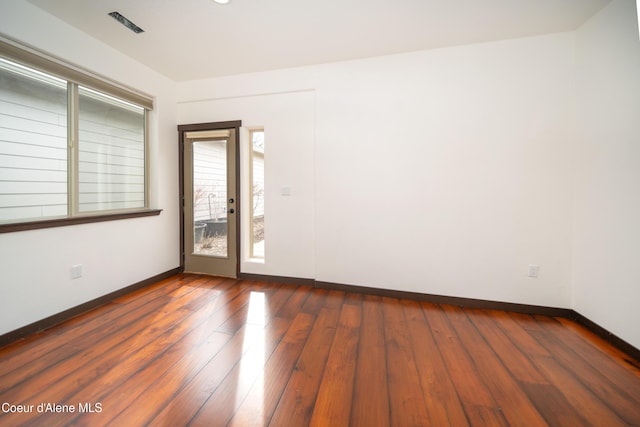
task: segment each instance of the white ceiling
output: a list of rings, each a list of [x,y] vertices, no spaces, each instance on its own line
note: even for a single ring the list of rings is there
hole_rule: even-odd
[[[209,0],[28,0],[33,4],[176,81],[181,81],[337,61],[574,30],[611,0],[287,0],[232,0],[228,5],[218,5]],[[116,10],[146,31],[136,35],[106,14]]]

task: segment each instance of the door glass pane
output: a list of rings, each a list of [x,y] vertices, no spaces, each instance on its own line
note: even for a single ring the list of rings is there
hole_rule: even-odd
[[[228,253],[227,224],[227,140],[213,140],[211,141],[193,141],[193,211],[194,237],[193,254],[200,255],[222,257],[227,257]]]

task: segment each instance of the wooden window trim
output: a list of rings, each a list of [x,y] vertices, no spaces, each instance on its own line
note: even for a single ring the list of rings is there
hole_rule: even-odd
[[[163,211],[160,209],[143,209],[145,210],[92,215],[55,218],[40,220],[8,223],[6,224],[0,224],[0,233],[6,233],[33,230],[58,227],[109,221],[136,218],[152,216],[158,216]]]

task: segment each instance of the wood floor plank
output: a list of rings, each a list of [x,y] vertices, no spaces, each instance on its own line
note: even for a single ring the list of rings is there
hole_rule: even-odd
[[[390,404],[390,414],[391,424],[395,426],[402,425],[422,425],[430,423],[424,403],[422,388],[418,378],[418,372],[413,352],[411,347],[408,329],[402,305],[399,300],[392,298],[383,298],[384,329],[387,352],[387,369]]]
[[[249,335],[253,331],[267,329],[264,337],[278,337],[283,333],[286,326],[285,322],[275,321],[263,325],[247,324],[237,331],[219,352],[210,355],[210,360],[200,369],[191,376],[191,380],[186,384],[181,380],[173,381],[169,378],[162,378],[151,386],[157,401],[161,406],[155,414],[137,406],[130,406],[118,415],[119,422],[127,422],[131,420],[142,420],[146,423],[153,418],[153,422],[159,425],[178,419],[187,420],[192,418],[238,362],[242,356],[253,347],[255,343],[245,341],[245,336],[249,328]],[[227,319],[251,301],[251,293],[259,288],[258,284],[253,283],[244,288],[237,296],[227,301],[225,305],[213,313],[207,322],[208,329],[217,331],[220,325]]]
[[[549,352],[530,335],[530,330],[539,330],[537,323],[530,315],[495,311],[490,311],[493,315],[493,320],[498,326],[509,338],[514,345],[524,354],[528,356],[534,355],[545,356],[550,356]],[[530,325],[534,325],[533,329]]]
[[[254,312],[250,313],[252,307],[259,298],[261,303],[264,299],[266,293],[275,293],[280,287],[274,284],[269,284],[257,282],[251,282],[252,290],[247,294],[247,298],[237,308],[232,314],[230,314],[224,323],[217,327],[217,331],[230,334],[234,334],[243,326],[247,323],[250,314],[254,317],[257,315],[264,316],[270,316],[270,311],[265,309],[267,308],[263,306],[259,313]],[[264,323],[264,318],[259,321]],[[281,301],[282,297],[277,299]]]
[[[556,318],[563,328],[554,328],[555,334],[559,340],[565,343],[578,355],[604,376],[620,384],[622,389],[627,390],[632,394],[634,399],[640,399],[640,386],[638,382],[627,374],[631,371],[636,374],[636,378],[640,379],[640,361],[636,361],[601,338],[597,336],[572,320]]]
[[[541,415],[514,378],[505,367],[471,322],[466,312],[459,307],[445,306],[445,311],[458,336],[472,358],[480,377],[500,408],[509,425],[514,426],[548,426],[545,420]]]
[[[253,386],[263,373],[266,362],[283,337],[284,330],[269,334],[269,328],[264,328],[260,324],[247,325],[244,337],[244,346],[249,346],[248,350],[244,353],[238,362],[229,372],[221,383],[213,392],[194,417],[189,421],[191,426],[203,426],[208,427],[225,426],[243,402]],[[300,329],[309,327],[309,324],[300,319],[295,324],[287,319],[277,318],[273,324],[281,323],[283,327],[288,325],[288,331],[293,334],[298,334]]]
[[[109,413],[114,416],[140,401],[144,400],[145,393],[150,389],[150,385],[157,381],[167,373],[184,381],[200,369],[232,336],[215,332],[216,328],[226,317],[223,307],[244,291],[240,286],[236,288],[223,293],[211,293],[206,299],[198,298],[200,309],[187,311],[190,315],[180,322],[180,326],[171,330],[171,335],[165,338],[161,338],[150,346],[159,348],[151,352],[151,358],[142,352],[135,353],[130,357],[125,359],[126,366],[119,365],[117,369],[111,370],[70,398],[70,400],[87,399],[96,402],[101,402],[109,407]],[[82,421],[91,419],[92,423],[97,426],[95,416],[87,414],[78,418]],[[113,393],[117,390],[126,390],[126,393]],[[182,365],[172,366],[178,362]]]
[[[451,379],[455,386],[470,424],[475,425],[481,425],[504,426],[508,425],[499,406],[494,399],[481,378],[475,365],[447,317],[443,308],[439,305],[423,302],[424,312],[437,346],[441,353]]]
[[[520,351],[498,325],[493,320],[499,313],[480,310],[469,309],[466,310],[472,322],[493,350],[495,354],[502,362],[516,380],[527,383],[536,384],[548,384],[547,380],[537,370],[527,356]],[[523,337],[514,339],[526,340],[529,335],[522,329],[518,330],[514,330],[510,333],[526,335]]]
[[[323,295],[324,305],[319,310],[316,321],[292,374],[285,388],[271,420],[270,425],[277,426],[290,425],[303,426],[309,424],[320,384],[332,342],[335,334],[341,307],[344,297],[344,292],[336,291],[325,292],[315,295]]]
[[[64,323],[0,349],[0,405],[36,405],[41,402],[61,405],[68,411],[16,413],[4,406],[0,409],[0,426],[85,426],[124,425],[129,426],[204,425],[260,426],[351,425],[355,426],[426,425],[477,426],[528,425],[572,426],[585,425],[640,425],[640,370],[622,353],[571,320],[489,310],[479,310],[301,286],[180,274],[122,297]],[[100,412],[85,412],[89,405],[98,405]]]
[[[390,425],[389,412],[389,399],[386,352],[384,332],[384,323],[382,307],[382,298],[378,296],[365,296],[362,305],[362,317],[356,367],[351,418],[351,425],[358,426],[384,427]]]
[[[313,314],[317,314],[325,304],[325,299],[329,294],[329,289],[322,289],[314,288],[310,290],[310,293],[304,304],[302,306],[301,311],[306,313]]]
[[[84,361],[92,355],[99,355],[107,352],[96,350],[96,334],[85,334],[78,338],[74,333],[70,333],[70,337],[76,338],[72,345],[68,343],[58,350],[45,354],[54,360],[53,364],[49,364],[48,357],[44,357],[26,366],[17,373],[29,372],[42,369],[35,375],[9,388],[4,400],[28,402],[41,402],[48,403],[63,402],[64,394],[83,384],[70,381],[69,373],[75,373],[76,368],[83,366]],[[117,334],[119,339],[125,339],[136,331],[144,329],[144,322],[140,322],[141,319],[163,306],[169,301],[164,292],[160,292],[163,297],[155,295],[142,306],[134,303],[134,310],[123,308],[124,315],[115,319],[136,325],[129,331],[123,331],[123,325],[112,325],[94,330],[106,334]],[[42,338],[43,347],[50,348],[50,342],[58,343],[63,335],[46,333]],[[69,413],[57,414],[46,413],[47,423],[52,424],[57,420],[67,420]],[[29,422],[37,417],[38,413],[32,413],[22,417],[22,422]],[[70,332],[77,332],[77,322],[72,322]],[[6,422],[6,414],[0,413],[0,424]],[[51,400],[45,399],[44,392],[54,396]],[[170,292],[173,287],[169,286],[166,290]],[[34,395],[30,400],[26,395]],[[12,416],[12,420],[16,420],[16,416]],[[72,353],[65,353],[68,349]],[[57,363],[56,359],[62,360]],[[43,362],[46,367],[42,368]],[[63,394],[59,396],[54,393]]]
[[[71,401],[72,395],[69,395],[69,383],[82,390],[86,387],[102,379],[116,367],[123,372],[135,372],[140,366],[183,336],[185,331],[189,329],[190,325],[188,321],[189,317],[197,316],[197,312],[180,310],[182,304],[190,300],[183,296],[165,305],[162,309],[166,309],[173,315],[156,318],[151,316],[147,322],[137,321],[139,328],[130,330],[135,332],[128,336],[120,333],[108,337],[98,344],[94,344],[91,352],[85,352],[74,365],[74,359],[69,359],[64,362],[65,366],[57,373],[64,376],[48,378],[46,388],[38,389],[33,387],[41,387],[41,383],[28,381],[11,391],[13,397],[20,399],[23,391],[28,393],[39,390],[39,399],[45,402],[60,402]],[[202,294],[195,298],[204,306],[207,300],[206,290],[202,290]],[[38,379],[45,379],[41,375]]]
[[[522,383],[523,388],[534,404],[543,415],[550,426],[557,427],[572,427],[577,426],[590,425],[589,421],[582,416],[580,412],[570,403],[566,396],[561,393],[554,385],[549,383],[545,384],[526,383]]]
[[[151,285],[116,298],[106,305],[99,307],[68,320],[63,323],[54,326],[48,330],[49,333],[69,335],[72,331],[75,333],[77,329],[88,330],[87,326],[99,324],[99,322],[110,323],[111,321],[108,316],[105,316],[106,312],[114,310],[121,315],[136,308],[143,306],[153,299],[164,296],[175,295],[176,292],[182,289],[189,289],[193,283],[210,281],[217,282],[221,281],[221,278],[213,277],[200,277],[188,275],[176,275]]]
[[[163,401],[188,384],[194,376],[198,372],[230,341],[230,335],[208,330],[210,334],[205,341],[196,343],[189,342],[191,335],[166,351],[158,358],[133,375],[127,380],[114,388],[91,388],[79,393],[80,397],[94,393],[102,396],[91,401],[101,402],[104,407],[103,413],[99,418],[94,414],[87,413],[81,415],[73,421],[73,425],[81,425],[95,427],[113,425],[117,421],[127,422],[122,425],[143,425],[164,408]],[[195,331],[196,336],[201,331]]]
[[[533,316],[514,313],[504,313],[494,312],[493,320],[500,326],[514,344],[531,360],[538,371],[544,375],[549,385],[536,387],[529,384],[523,383],[523,387],[538,409],[545,417],[551,425],[579,425],[590,422],[589,417],[594,413],[607,413],[607,409],[602,407],[601,402],[596,403],[595,409],[589,406],[592,401],[599,401],[596,397],[579,385],[573,375],[560,366],[553,358],[553,353],[544,344],[548,326],[556,323],[550,318],[545,318],[539,323]],[[619,422],[617,415],[612,422]],[[580,387],[576,392],[575,386]]]
[[[151,297],[158,292],[163,293],[172,293],[177,289],[183,288],[185,286],[191,287],[201,283],[207,283],[212,282],[219,283],[225,279],[219,277],[190,274],[178,274],[148,286],[136,290],[114,299],[112,302],[116,304],[125,304],[129,305],[139,300],[144,300]]]
[[[118,318],[144,306],[157,298],[162,298],[166,300],[169,293],[180,287],[181,283],[179,278],[165,280],[162,284],[151,289],[148,294],[134,300],[125,306],[112,302],[89,312],[71,319],[63,324],[54,326],[47,331],[47,340],[45,344],[36,338],[42,337],[42,333],[33,335],[36,339],[30,337],[15,344],[0,349],[0,358],[4,359],[0,367],[0,384],[13,382],[13,379],[3,378],[6,374],[20,369],[24,375],[23,366],[35,361],[43,362],[42,358],[47,355],[56,356],[65,349],[74,350],[68,346],[69,340],[74,341],[88,334],[106,334],[104,328],[115,327]],[[65,336],[55,340],[56,334]]]
[[[239,360],[203,405],[191,421],[191,425],[225,425],[237,409],[242,403],[257,379],[261,376],[266,362],[274,348],[278,345],[282,334],[269,334],[269,328],[264,326],[274,319],[274,324],[289,325],[289,319],[277,318],[273,316],[289,299],[293,291],[292,287],[284,287],[273,284],[263,285],[260,292],[252,290],[245,315],[244,346],[248,347]],[[293,330],[289,328],[290,333],[295,335],[304,324],[296,323]]]
[[[423,312],[423,307],[416,301],[406,300],[402,302],[413,349],[426,407],[429,418],[432,425],[459,427],[468,425],[468,421],[454,385],[451,380]]]
[[[620,426],[627,425],[624,421],[600,400],[567,370],[551,357],[534,356],[533,359],[536,366],[565,397],[571,404],[571,405],[589,424],[597,426]],[[544,414],[553,411],[556,409],[556,402],[551,407],[541,408]]]
[[[342,308],[332,346],[329,353],[324,372],[319,388],[310,423],[311,426],[321,426],[326,425],[331,426],[348,425],[350,420],[357,353],[361,315],[361,307],[345,303]]]
[[[167,304],[169,300],[156,300],[144,307],[144,312],[132,312],[132,314],[121,319],[131,323],[132,328],[126,328],[119,322],[106,332],[105,339],[97,341],[95,337],[89,336],[73,342],[63,351],[52,353],[50,357],[44,357],[40,360],[32,362],[29,366],[10,372],[3,377],[3,384],[9,385],[0,394],[0,400],[9,399],[25,401],[39,391],[47,390],[64,379],[68,372],[72,372],[92,359],[106,353],[111,350],[115,351],[123,339],[127,339],[144,330],[147,326],[143,319],[149,313],[159,310]]]
[[[547,323],[545,333],[537,333],[536,338],[554,355],[554,359],[569,373],[575,378],[580,378],[580,382],[586,390],[590,392],[608,407],[612,409],[622,420],[631,425],[640,425],[640,407],[637,403],[640,399],[640,378],[626,374],[625,378],[618,379],[618,386],[611,380],[617,373],[618,364],[613,363],[604,371],[611,375],[611,378],[602,373],[600,369],[589,363],[584,359],[599,356],[593,348],[584,347],[582,353],[576,353],[570,344],[576,344],[568,340],[567,329],[559,322]]]
[[[164,376],[154,383],[152,390],[154,402],[152,406],[156,408],[156,412],[139,405],[129,405],[113,419],[114,425],[153,425],[160,426],[186,424],[200,409],[212,392],[216,389],[244,352],[243,346],[245,328],[243,327],[217,352],[213,354],[202,367],[185,381],[181,378],[174,376]],[[219,370],[214,369],[217,364]]]
[[[251,283],[243,283],[231,278],[207,278],[207,276],[203,276],[200,280],[197,280],[180,287],[186,292],[189,292],[193,290],[198,290],[202,289],[213,295],[219,295],[224,299],[230,300],[243,292],[254,288]],[[196,299],[192,299],[192,301],[184,305],[183,309],[192,311],[196,310],[200,303]],[[174,298],[179,297],[181,294],[176,291],[170,295]]]
[[[296,317],[310,296],[313,288],[309,287],[300,287],[293,285],[286,285],[286,288],[292,291],[289,300],[274,314],[278,317],[292,319]]]
[[[544,329],[541,325],[532,315],[528,314],[513,312],[508,312],[503,314],[509,317],[517,323],[519,327],[528,331],[539,331]]]
[[[347,292],[345,295],[344,303],[357,306],[361,306],[364,299],[364,295],[363,293],[359,293]]]
[[[261,351],[277,344],[288,327],[290,322],[284,319],[276,318],[266,326],[256,325],[247,325],[240,329],[233,337],[183,388],[169,396],[167,392],[163,393],[164,407],[151,421],[149,425],[163,426],[168,425],[176,425],[190,421],[201,409],[213,394],[223,383],[229,374],[234,375],[234,368],[246,354],[255,354],[256,346]],[[132,419],[133,410],[127,410],[120,415],[119,419],[126,422]],[[263,342],[254,342],[250,339],[262,334],[258,330],[264,331]],[[144,414],[140,413],[136,419]]]
[[[290,327],[245,398],[229,422],[229,426],[243,427],[257,425],[268,425],[276,406],[291,375],[316,319],[314,315],[301,312],[294,318]]]

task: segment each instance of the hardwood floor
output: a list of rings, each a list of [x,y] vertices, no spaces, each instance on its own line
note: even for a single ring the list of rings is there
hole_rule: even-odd
[[[79,425],[156,426],[261,426],[420,426],[511,425],[534,426],[601,426],[640,425],[640,364],[573,322],[565,319],[483,310],[286,285],[180,274],[0,350],[0,426],[42,426]]]

